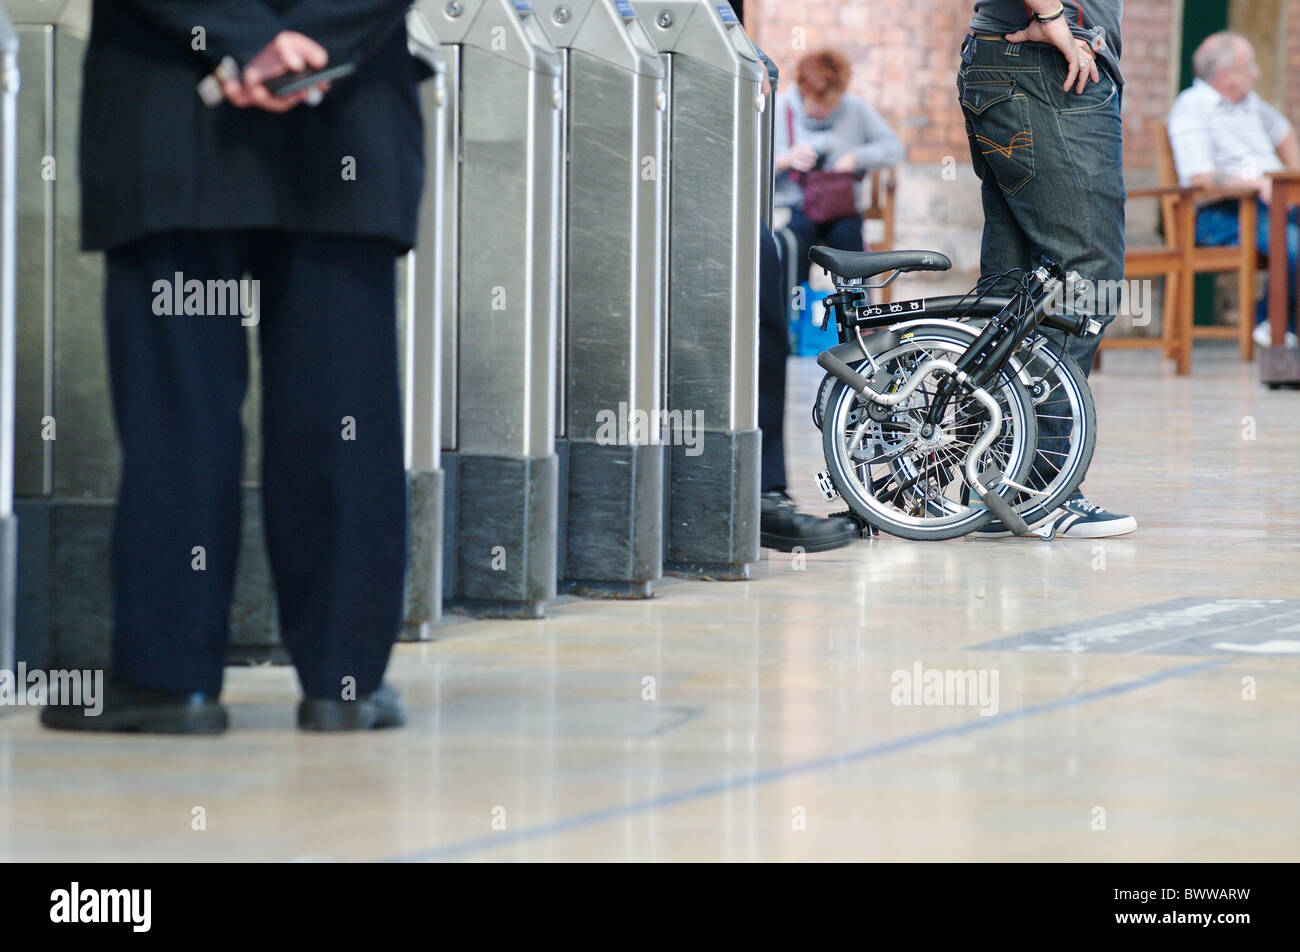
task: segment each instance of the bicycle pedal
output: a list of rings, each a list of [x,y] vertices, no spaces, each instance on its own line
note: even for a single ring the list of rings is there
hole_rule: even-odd
[[[840,494],[831,479],[828,471],[823,470],[816,473],[816,480],[818,488],[824,498],[828,501],[832,501],[839,498]]]

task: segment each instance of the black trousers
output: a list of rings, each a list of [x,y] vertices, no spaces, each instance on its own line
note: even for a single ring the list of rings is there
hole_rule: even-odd
[[[112,674],[123,682],[162,690],[220,692],[240,531],[240,490],[243,441],[240,413],[248,378],[247,323],[216,283],[248,277],[256,281],[263,393],[262,487],[267,546],[277,593],[281,633],[307,697],[339,698],[350,685],[361,695],[379,686],[401,619],[406,549],[406,501],[395,319],[395,246],[381,239],[248,231],[240,232],[173,232],[154,235],[107,253],[105,313],[113,404],[124,462],[112,540],[114,603]],[[188,302],[203,313],[169,313]]]
[[[789,352],[789,332],[785,270],[780,260],[775,238],[767,226],[760,226],[758,409],[758,421],[762,437],[761,464],[761,491],[782,490],[786,489],[786,473],[783,430],[786,395],[786,371]]]
[[[809,280],[811,262],[808,256],[812,247],[821,244],[840,250],[859,252],[864,250],[862,229],[863,223],[860,216],[854,215],[821,224],[813,223],[800,208],[792,208],[790,221],[787,227],[797,238],[799,247],[797,255],[798,270],[797,281],[801,283]]]

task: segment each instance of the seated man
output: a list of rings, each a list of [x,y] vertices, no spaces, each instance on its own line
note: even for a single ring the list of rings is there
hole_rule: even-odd
[[[1271,181],[1266,174],[1285,169],[1300,169],[1300,141],[1288,120],[1252,90],[1258,75],[1252,45],[1243,37],[1226,31],[1209,36],[1194,53],[1195,82],[1176,99],[1169,119],[1169,133],[1180,182],[1185,186],[1204,187],[1245,182],[1259,192],[1260,211],[1256,242],[1262,253],[1269,250],[1269,222],[1267,206],[1271,199]],[[1200,210],[1197,220],[1197,244],[1212,246],[1237,244],[1240,240],[1237,202],[1225,201]],[[1297,263],[1300,258],[1300,219],[1293,208],[1287,229],[1288,268],[1290,273],[1286,346],[1296,347]],[[1266,299],[1260,302],[1254,339],[1262,347],[1270,344]]]

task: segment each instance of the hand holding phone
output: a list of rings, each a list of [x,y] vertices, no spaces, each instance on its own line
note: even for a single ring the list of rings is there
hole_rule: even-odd
[[[284,113],[314,96],[319,100],[318,85],[328,81],[317,77],[293,93],[275,94],[266,84],[288,75],[285,85],[293,83],[298,73],[326,70],[329,55],[320,44],[305,35],[291,31],[282,31],[247,64],[241,75],[218,77],[225,101],[239,108],[254,106],[270,112]],[[204,96],[205,102],[209,102],[210,97]],[[200,96],[204,91],[200,83]]]
[[[266,80],[263,84],[267,90],[277,97],[288,97],[323,83],[349,75],[355,71],[357,64],[349,62],[319,69],[305,69],[300,71],[285,73]]]

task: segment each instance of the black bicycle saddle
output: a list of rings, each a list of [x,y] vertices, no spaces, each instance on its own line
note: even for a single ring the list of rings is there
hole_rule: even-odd
[[[810,260],[833,274],[848,279],[869,278],[883,273],[897,270],[902,272],[923,271],[945,271],[952,267],[950,259],[939,252],[910,250],[875,252],[855,252],[838,250],[825,246],[815,246],[809,251]]]

